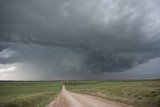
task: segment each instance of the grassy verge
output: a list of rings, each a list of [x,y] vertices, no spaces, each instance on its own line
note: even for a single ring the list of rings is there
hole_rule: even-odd
[[[61,83],[59,82],[0,82],[0,107],[43,107],[53,100],[59,93],[61,89]]]
[[[96,96],[97,96],[111,100],[112,100],[125,103],[138,107],[160,107],[160,80],[156,80],[152,81],[70,81],[63,83],[66,84],[66,88],[71,91],[76,92],[82,93],[89,94]]]

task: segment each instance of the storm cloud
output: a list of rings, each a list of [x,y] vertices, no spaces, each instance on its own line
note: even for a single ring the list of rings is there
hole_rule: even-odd
[[[86,1],[78,0],[13,0],[0,1],[0,64],[19,63],[31,64],[41,70],[43,74],[53,72],[59,72],[73,74],[76,72],[87,73],[99,74],[109,72],[118,72],[130,69],[151,59],[159,57],[160,51],[160,11],[159,7],[160,3],[158,0],[145,0],[141,1],[137,0],[84,0]]]

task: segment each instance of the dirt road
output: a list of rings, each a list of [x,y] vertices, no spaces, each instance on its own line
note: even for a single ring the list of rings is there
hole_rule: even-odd
[[[106,100],[99,98],[87,95],[83,95],[70,92],[65,89],[65,87],[64,85],[60,94],[57,99],[49,104],[48,107],[131,107],[131,106],[124,104],[111,101]]]

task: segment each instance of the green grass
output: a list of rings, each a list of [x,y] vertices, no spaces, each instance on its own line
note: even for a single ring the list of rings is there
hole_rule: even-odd
[[[67,81],[63,82],[63,84],[65,84],[67,89],[74,92],[84,93],[89,94],[107,99],[125,103],[135,106],[140,107],[160,107],[160,80],[155,80],[153,81]],[[44,107],[56,97],[57,97],[60,92],[62,87],[62,82],[2,82],[1,80],[0,85],[0,107]]]
[[[156,80],[152,81],[71,81],[63,83],[66,84],[66,88],[71,91],[76,92],[88,94],[112,100],[125,103],[138,107],[160,107],[160,80]]]
[[[0,107],[2,106],[5,107],[43,107],[53,100],[60,93],[61,89],[61,83],[59,82],[0,82]]]

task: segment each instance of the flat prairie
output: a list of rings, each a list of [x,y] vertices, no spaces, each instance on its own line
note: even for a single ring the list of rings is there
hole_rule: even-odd
[[[87,94],[99,97],[110,100],[128,104],[137,107],[160,107],[160,80],[126,80],[124,81],[72,81],[64,82],[65,85],[66,83],[66,89],[70,91],[78,93]]]
[[[66,89],[70,92],[77,94],[85,95],[89,95],[97,97],[108,100],[109,101],[113,101],[118,103],[122,103],[136,107],[160,107],[160,80],[118,80],[114,81],[57,81],[59,82],[51,81],[19,81],[15,82],[11,81],[1,81],[0,84],[0,107],[44,107],[55,100],[61,92],[62,88],[62,84],[65,85]]]
[[[54,100],[55,97],[57,97],[61,90],[61,83],[59,82],[52,82],[36,81],[27,81],[23,82],[17,81],[18,82],[1,81],[0,84],[0,107],[43,107],[49,103],[50,101]]]

